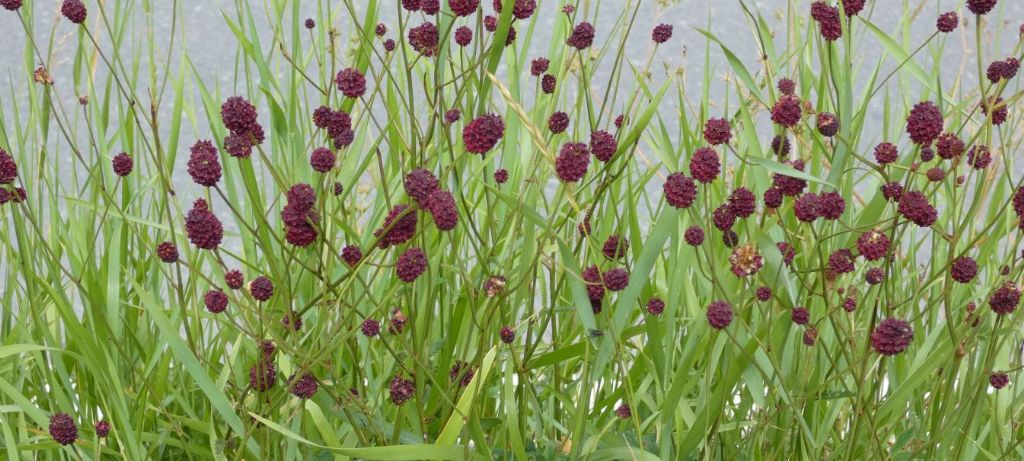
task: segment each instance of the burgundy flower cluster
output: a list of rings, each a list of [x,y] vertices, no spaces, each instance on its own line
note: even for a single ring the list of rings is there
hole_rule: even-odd
[[[222,121],[230,133],[224,140],[225,150],[234,157],[241,158],[248,158],[252,153],[252,149],[264,142],[265,136],[262,126],[258,123],[256,108],[245,98],[238,96],[229,97],[222,105],[221,110]]]
[[[281,218],[284,224],[286,241],[291,244],[300,247],[307,247],[315,241],[318,235],[316,224],[319,220],[319,215],[314,208],[316,200],[313,188],[307,184],[301,183],[292,186],[286,194],[286,204],[281,212]]]
[[[341,148],[346,147],[351,144],[354,138],[354,133],[352,129],[352,120],[350,114],[342,110],[333,110],[326,106],[320,106],[314,112],[312,117],[315,126],[326,131],[328,136],[336,148]]]
[[[194,203],[192,208],[187,214],[185,220],[186,232],[189,239],[198,249],[214,250],[223,240],[223,227],[219,219],[212,212],[204,199],[197,199]]]

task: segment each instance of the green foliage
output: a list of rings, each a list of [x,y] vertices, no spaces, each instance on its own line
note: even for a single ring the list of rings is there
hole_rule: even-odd
[[[2,11],[22,26],[3,35],[24,35],[23,67],[11,70],[0,119],[0,144],[19,165],[18,179],[2,189],[25,188],[27,200],[0,205],[0,408],[0,457],[7,459],[282,459],[286,460],[539,459],[1023,459],[1020,313],[996,315],[988,301],[999,288],[1021,290],[1021,232],[1011,203],[1021,181],[1014,159],[1022,141],[1018,80],[988,81],[987,64],[1023,51],[1001,49],[1002,7],[983,17],[970,14],[957,31],[912,42],[909,24],[934,21],[940,2],[871,2],[859,15],[842,19],[843,38],[825,42],[804,1],[789,0],[778,22],[747,0],[731,0],[715,13],[742,15],[762,56],[740,56],[710,27],[696,28],[704,56],[677,70],[661,63],[679,37],[635,57],[625,44],[650,37],[656,2],[574,0],[575,14],[544,0],[530,19],[515,19],[510,0],[500,14],[485,0],[477,14],[457,19],[444,0],[436,17],[402,11],[400,1],[222,1],[217,15],[234,44],[190,41],[192,2],[172,2],[169,36],[155,33],[160,8],[146,0],[88,1],[89,19],[80,26],[54,22],[51,2],[27,1],[18,12]],[[966,158],[925,160],[906,134],[907,112],[920,101],[933,101],[942,111],[946,130],[994,154],[990,167],[972,169]],[[700,189],[692,208],[669,207],[663,188],[669,173],[685,172],[711,117],[730,120],[732,141],[715,148],[724,163],[722,175]],[[776,211],[763,206],[762,195],[780,175],[805,180],[808,193],[839,192],[847,206],[838,220],[798,221],[791,197]],[[238,94],[255,104],[267,140],[246,159],[227,154],[220,104]],[[458,225],[446,233],[408,196],[402,180],[417,167],[432,171],[457,203]],[[563,184],[554,171],[563,144],[588,141],[596,129],[615,133],[618,145],[610,162],[592,161],[583,181]],[[289,188],[302,182],[314,189],[316,242],[305,248],[290,244],[281,218]],[[197,198],[206,199],[226,228],[224,242],[214,251],[196,249],[186,234],[185,219]],[[875,229],[895,242],[881,261],[858,259],[853,273],[831,273],[829,257]],[[879,192],[890,181],[924,193],[939,212],[936,224],[919,229]],[[190,145],[203,138],[217,144],[224,175],[214,188],[199,187],[186,174]],[[741,186],[757,194],[757,213],[735,222],[735,249],[713,225],[713,213]],[[467,153],[462,127],[484,113],[498,113],[505,123],[503,141],[484,156]],[[908,321],[915,335],[905,352],[883,357],[872,347],[871,332],[889,316]],[[410,243],[380,249],[377,235],[395,204],[407,204],[420,221]],[[770,122],[780,77],[796,80],[804,119],[790,130]],[[321,104],[352,114],[352,144],[341,148],[311,120]],[[590,267],[628,269],[629,284],[592,305],[586,276]],[[266,303],[225,285],[231,269],[273,280],[274,296]],[[598,28],[594,46],[580,51],[564,44],[574,25],[612,10],[622,13]],[[395,260],[409,247],[423,248],[430,263],[413,284],[397,280]],[[548,96],[528,72],[534,48],[546,49],[557,88]],[[264,341],[273,341],[276,379],[268,392],[257,392],[250,370],[265,358]],[[435,20],[441,40],[431,57],[408,46],[409,30]],[[78,422],[78,441],[62,447],[48,433],[49,417],[62,411]],[[205,78],[189,54],[201,46],[225,50],[219,79]],[[344,98],[333,79],[349,66],[366,74],[367,91],[361,98]],[[710,328],[705,309],[714,300],[728,301],[736,314],[727,329]],[[950,266],[961,255],[978,261],[978,276],[966,284],[953,281]],[[310,152],[331,146],[339,164],[325,174],[310,168]],[[942,77],[948,49],[964,46],[968,53],[955,80]],[[899,145],[899,161],[882,167],[870,152],[882,140]],[[755,251],[759,270],[744,278],[730,270],[742,251]],[[999,126],[978,102],[1002,96],[1010,117]],[[135,170],[123,179],[111,171],[111,158],[121,151],[131,153]],[[217,287],[229,296],[226,313],[209,313],[203,296]],[[610,234],[630,242],[623,258],[613,261],[601,251]],[[833,138],[815,129],[816,115],[836,113],[842,126]],[[572,121],[566,133],[552,134],[546,125],[552,112],[564,110]],[[308,372],[319,385],[309,400],[288,392]],[[415,384],[407,403],[396,405],[391,390],[397,377]],[[157,245],[174,241],[181,259],[168,265],[158,258]],[[459,48],[451,36],[459,25],[473,29],[473,43]],[[703,245],[690,246],[683,233],[694,224],[706,232]],[[902,12],[898,30],[886,31],[873,18]],[[351,267],[340,256],[349,244],[360,248],[364,258]],[[811,312],[809,325],[794,325],[790,311],[801,305]],[[869,287],[864,274],[873,266],[885,270],[883,283]],[[1007,372],[1011,385],[997,391],[988,382],[995,372]],[[772,136],[790,139],[790,155],[771,151]],[[775,246],[781,241],[795,247],[789,264]],[[375,36],[376,23],[395,16],[383,38]],[[659,316],[645,310],[653,297],[665,301]],[[367,319],[380,323],[380,335],[363,335]],[[104,439],[93,428],[103,419],[113,428]],[[462,120],[448,125],[444,112],[459,108]],[[941,182],[925,178],[931,167],[944,170]],[[315,11],[315,27],[307,30],[303,11]],[[761,286],[774,292],[766,302],[754,297]],[[711,97],[712,81],[724,87],[721,100]],[[865,62],[866,47],[877,49],[878,61]],[[510,345],[501,340],[503,326],[515,332]],[[509,174],[503,185],[493,179],[499,167]],[[483,25],[494,14],[495,32]]]

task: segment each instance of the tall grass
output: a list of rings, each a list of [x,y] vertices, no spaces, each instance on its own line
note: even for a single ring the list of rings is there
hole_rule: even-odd
[[[1023,52],[999,46],[1019,31],[999,6],[982,17],[963,6],[958,30],[911,39],[910,24],[932,24],[944,10],[937,1],[873,2],[848,20],[840,8],[842,38],[826,41],[807,1],[788,0],[779,19],[746,0],[723,1],[718,13],[742,17],[760,56],[739,56],[710,28],[699,28],[703,43],[681,43],[679,17],[657,17],[658,1],[608,1],[539,2],[532,17],[517,19],[510,0],[499,13],[489,0],[462,19],[443,0],[438,15],[404,11],[399,0],[224,2],[218,12],[234,43],[196,43],[193,2],[87,1],[88,17],[80,26],[69,23],[50,2],[28,0],[16,11],[0,10],[22,27],[0,33],[23,40],[22,65],[9,70],[0,123],[0,145],[18,164],[18,177],[2,190],[27,196],[0,206],[0,458],[13,459],[1015,459],[1023,457],[1020,313],[997,313],[991,305],[1021,290],[1021,232],[1012,201],[1021,179],[1014,159],[1021,146],[1018,78],[989,81],[988,65]],[[987,145],[993,162],[979,169],[967,154],[930,160],[907,134],[907,113],[921,101],[932,101],[967,150]],[[712,117],[730,122],[731,141],[712,147],[725,166],[713,181],[699,184],[693,206],[670,206],[664,186],[674,172],[692,176],[692,154],[709,143],[704,128]],[[267,139],[246,158],[230,156],[222,105],[232,95],[252,101]],[[796,197],[770,209],[762,195],[785,179],[807,181],[802,194],[838,193],[846,203],[841,216],[800,221]],[[567,143],[587,143],[598,129],[613,133],[618,146],[608,163],[593,158],[582,181],[561,181],[556,171]],[[415,169],[429,169],[454,199],[458,224],[446,232],[431,202],[411,199],[404,180]],[[299,220],[317,235],[310,246],[294,245],[281,218],[295,207],[288,192],[296,184],[310,184],[316,203]],[[208,138],[217,148],[223,177],[211,188],[195,184],[187,171],[191,145]],[[197,198],[206,200],[226,231],[214,250],[198,248],[186,222]],[[918,227],[880,187],[888,182],[919,192],[938,210],[935,223]],[[485,113],[499,114],[505,127],[499,144],[481,156],[468,151],[463,128]],[[905,351],[883,356],[871,337],[886,318],[905,320],[914,335]],[[771,121],[781,78],[794,80],[803,118],[789,129]],[[351,114],[351,143],[342,147],[313,122],[320,105]],[[401,227],[385,220],[398,204],[419,221],[409,241],[384,249],[381,238]],[[756,194],[756,212],[719,231],[716,216],[742,208],[729,198],[742,187]],[[399,280],[399,256],[413,247],[423,249],[429,265],[414,282]],[[429,20],[441,35],[433,57],[411,48],[409,32]],[[625,44],[648,38],[657,22],[675,23],[675,37],[638,56]],[[342,95],[334,77],[348,67],[365,74],[367,91],[355,98]],[[874,230],[894,242],[877,261],[864,258],[857,239]],[[598,26],[592,47],[566,46],[575,26],[622,11]],[[213,80],[193,64],[192,54],[207,48],[227,57]],[[78,426],[76,441],[59,445],[51,416],[68,413]],[[539,48],[557,82],[551,95],[529,71]],[[310,155],[318,147],[330,148],[338,163],[324,174],[311,168]],[[709,324],[709,305],[726,301],[734,314],[724,329]],[[954,260],[976,260],[978,274],[965,284],[954,280]],[[882,141],[897,145],[898,161],[881,165],[872,151]],[[122,178],[110,166],[119,152],[130,154],[135,169]],[[1010,115],[1004,122],[978,102],[999,96]],[[273,297],[261,302],[252,281],[262,276],[274,283]],[[825,112],[837,116],[841,128],[832,136],[815,125]],[[571,121],[564,134],[550,131],[549,116],[563,110]],[[224,313],[207,310],[211,289],[228,295]],[[663,63],[685,45],[691,62],[677,70]],[[157,254],[161,241],[175,244],[180,257],[168,264]],[[473,30],[472,44],[460,48],[452,36],[460,25]],[[296,387],[307,373],[318,387],[308,399]],[[224,276],[237,268],[247,285],[232,290]],[[874,19],[897,14],[899,27],[885,31]],[[347,246],[361,249],[362,259],[352,265],[341,256]],[[838,270],[842,250],[851,250],[853,271]],[[702,227],[704,243],[690,245],[686,230]],[[772,151],[776,135],[792,143],[789,153]],[[997,391],[989,380],[1005,372],[1011,384]],[[628,270],[628,285],[611,280],[617,268]],[[776,247],[782,241],[793,246],[792,263]],[[793,322],[800,306],[810,314],[805,326]],[[104,438],[94,426],[102,420],[112,428]],[[459,122],[445,121],[449,109],[461,110]],[[613,234],[629,245],[604,245]],[[276,376],[258,372],[272,362]],[[755,273],[737,276],[739,264]]]

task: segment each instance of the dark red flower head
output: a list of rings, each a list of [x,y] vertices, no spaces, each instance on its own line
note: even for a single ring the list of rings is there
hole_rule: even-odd
[[[791,319],[795,324],[800,325],[805,325],[809,322],[810,318],[809,312],[806,308],[802,307],[794,307],[791,312]]]
[[[302,247],[310,246],[316,239],[319,233],[313,224],[319,220],[319,216],[313,208],[315,201],[315,193],[310,185],[302,183],[292,186],[286,194],[287,203],[280,214],[285,225],[286,239],[291,244]]]
[[[920,150],[920,157],[922,162],[928,162],[934,159],[935,153],[933,149],[929,146],[922,146]]]
[[[887,318],[880,323],[871,334],[871,339],[872,345],[876,352],[889,356],[898,354],[906,350],[913,338],[913,329],[906,321],[894,318]]]
[[[603,162],[607,162],[611,160],[618,147],[616,139],[611,133],[601,130],[592,132],[590,142],[590,148],[595,158]]]
[[[990,384],[993,388],[998,390],[1006,387],[1009,383],[1009,378],[1007,374],[1003,372],[994,372],[989,376],[989,380]]]
[[[504,135],[505,125],[501,117],[495,114],[485,114],[469,122],[463,129],[463,140],[468,152],[482,155],[494,148]]]
[[[448,5],[454,15],[461,17],[470,16],[478,10],[480,1],[478,0],[448,0]]]
[[[302,376],[297,378],[295,375],[289,377],[288,381],[293,383],[290,390],[292,394],[301,399],[309,399],[318,391],[318,383],[311,373],[306,372],[302,374]]]
[[[727,144],[730,140],[732,136],[731,131],[731,127],[728,121],[722,118],[709,118],[705,124],[703,134],[704,140],[711,145],[716,145]]]
[[[673,26],[668,24],[660,24],[655,26],[652,32],[652,41],[658,44],[662,44],[668,41],[672,37],[673,31]]]
[[[653,315],[657,316],[662,314],[664,310],[665,306],[664,301],[659,298],[655,297],[647,301],[646,308],[647,312]]]
[[[595,28],[590,22],[583,22],[575,26],[571,34],[568,38],[566,42],[568,45],[581,50],[589,48],[592,45],[595,34]]]
[[[883,142],[876,146],[874,150],[874,155],[879,164],[884,165],[895,162],[898,158],[898,149],[893,143]]]
[[[403,9],[404,9],[410,12],[420,11],[420,4],[421,0],[403,0],[401,1]]]
[[[499,336],[502,342],[506,344],[512,344],[515,339],[515,332],[510,326],[506,325],[501,327],[499,331]]]
[[[865,6],[866,0],[842,0],[842,3],[845,14],[849,17],[859,14]]]
[[[853,272],[855,269],[854,259],[852,253],[849,249],[840,249],[835,251],[829,256],[828,261],[829,269],[836,274],[843,274]]]
[[[791,143],[788,138],[778,135],[773,138],[771,144],[771,152],[775,154],[778,157],[786,157],[790,154],[791,150]]]
[[[774,187],[768,188],[763,195],[763,200],[766,208],[773,209],[779,208],[782,204],[784,196],[778,188]]]
[[[438,13],[440,9],[440,0],[420,0],[420,9],[424,14],[429,15],[434,15]]]
[[[547,58],[540,57],[532,60],[531,63],[531,75],[536,76],[540,76],[548,71],[549,66],[550,62]]]
[[[17,165],[12,156],[11,156],[4,150],[0,147],[0,184],[11,184],[18,175],[17,169]]]
[[[713,223],[718,230],[726,231],[731,229],[735,223],[736,219],[736,215],[733,213],[728,204],[722,204],[713,211],[712,218]]]
[[[505,183],[508,179],[508,172],[505,168],[500,168],[495,171],[494,176],[495,182],[500,185]]]
[[[85,6],[81,0],[64,0],[61,10],[62,14],[71,22],[77,24],[83,23],[87,17],[87,11]]]
[[[692,246],[699,246],[704,242],[705,236],[703,229],[696,225],[688,227],[684,233],[684,238],[687,243]]]
[[[335,79],[337,87],[342,94],[350,98],[356,98],[360,97],[365,93],[366,87],[366,80],[363,74],[356,69],[352,68],[347,68],[338,72]]]
[[[1012,201],[1013,208],[1018,217],[1024,219],[1024,187],[1018,187],[1013,196]]]
[[[818,335],[818,331],[812,326],[810,326],[805,329],[802,340],[803,344],[808,347],[813,346],[816,342]]]
[[[997,60],[991,63],[986,70],[986,75],[991,83],[995,84],[1004,79],[1009,79],[1013,77],[1017,70],[1006,61]]]
[[[733,316],[733,310],[731,305],[725,301],[719,300],[711,303],[707,309],[706,316],[709,323],[714,329],[724,329],[731,323]]]
[[[799,197],[794,203],[794,213],[798,220],[805,222],[814,222],[820,215],[819,211],[820,205],[820,197],[813,193],[808,193]]]
[[[72,417],[65,413],[56,413],[50,417],[49,428],[49,432],[52,438],[61,445],[69,445],[74,443],[78,437],[78,428]]]
[[[728,248],[732,248],[736,247],[739,243],[739,237],[735,230],[729,229],[722,231],[721,238],[724,245]]]
[[[192,208],[186,216],[185,222],[186,230],[189,240],[200,249],[212,250],[220,244],[223,238],[223,228],[221,223],[217,217],[210,211],[207,202],[203,199],[197,199],[194,203]]]
[[[1014,312],[1020,301],[1021,293],[1014,284],[1008,282],[993,292],[988,301],[990,306],[995,313],[999,315],[1004,315]]]
[[[840,218],[844,212],[846,207],[845,199],[838,192],[826,192],[819,195],[818,204],[818,215],[828,220],[836,220]]]
[[[397,405],[401,405],[405,403],[413,397],[415,393],[415,384],[413,381],[402,378],[398,376],[394,376],[389,385],[389,397],[393,404]]]
[[[454,35],[456,44],[462,47],[470,46],[473,38],[473,30],[466,26],[459,26],[455,31]]]
[[[615,234],[609,236],[604,243],[602,249],[603,254],[609,259],[616,260],[623,258],[626,254],[629,248],[629,241]]]
[[[174,243],[169,241],[165,241],[157,244],[157,255],[164,263],[173,263],[178,261],[179,255],[178,249]]]
[[[811,7],[811,16],[819,25],[821,29],[821,35],[827,41],[834,41],[839,39],[842,35],[842,29],[841,20],[838,8],[830,6],[823,1],[815,1]]]
[[[336,158],[332,151],[326,148],[321,147],[313,150],[310,159],[310,166],[316,171],[322,173],[327,173],[335,166]]]
[[[491,15],[487,15],[484,19],[484,25],[485,29],[489,32],[495,32],[498,27],[498,22],[496,17]]]
[[[533,15],[537,5],[535,0],[514,0],[513,13],[515,18],[522,20],[527,19]],[[493,7],[496,12],[502,12],[502,0],[493,0]]]
[[[614,268],[604,272],[603,277],[605,287],[614,292],[624,290],[629,282],[629,272],[622,268]]]
[[[595,265],[591,265],[584,269],[581,275],[586,285],[589,299],[593,302],[595,301],[599,301],[604,297],[605,291],[603,277],[599,268]]]
[[[270,279],[264,276],[258,276],[249,283],[249,290],[254,299],[261,301],[267,301],[272,297],[274,290],[274,286]]]
[[[697,187],[694,181],[682,173],[673,173],[668,176],[664,185],[664,192],[666,200],[671,206],[684,209],[690,207],[694,203],[697,193]]]
[[[350,267],[355,267],[361,260],[363,256],[361,250],[358,246],[354,245],[347,245],[342,249],[341,253],[341,257],[344,262]]]
[[[396,274],[401,281],[408,283],[415,281],[418,277],[424,273],[427,267],[427,261],[426,256],[422,249],[417,247],[413,247],[408,249],[399,256],[396,262]]]
[[[312,117],[313,122],[315,126],[322,129],[326,129],[331,125],[334,112],[329,107],[321,105],[314,110]]]
[[[403,182],[406,193],[418,204],[422,207],[431,193],[438,189],[438,181],[432,172],[426,169],[414,169],[406,175]]]
[[[952,133],[943,133],[938,138],[936,145],[936,151],[938,156],[943,159],[950,159],[958,157],[964,153],[966,149],[964,142]]]
[[[412,28],[408,31],[408,41],[414,50],[427,57],[434,56],[437,52],[439,40],[439,33],[435,24],[431,22],[427,22]]]
[[[865,281],[870,285],[876,285],[882,282],[885,276],[885,272],[882,268],[878,267],[872,267],[867,270],[865,274]]]
[[[887,200],[892,201],[899,201],[902,197],[904,193],[904,188],[900,183],[894,182],[884,184],[881,188],[881,191],[883,195]]]
[[[556,162],[555,167],[558,178],[563,182],[567,182],[572,183],[577,182],[584,177],[589,167],[590,161],[590,154],[587,145],[582,143],[567,143],[560,149],[560,153],[556,158]]]
[[[739,187],[732,192],[728,199],[728,205],[730,210],[736,217],[743,218],[751,216],[756,211],[756,196],[748,189],[744,187]]]
[[[822,136],[831,137],[838,133],[840,126],[839,120],[835,114],[827,112],[823,112],[818,115],[816,122],[817,129]]]
[[[856,310],[857,304],[856,296],[850,295],[844,298],[843,309],[848,312],[852,312]]]
[[[208,311],[215,314],[221,313],[225,311],[228,303],[228,297],[224,292],[218,289],[210,289],[204,296],[204,303]]]
[[[557,82],[557,78],[553,75],[549,74],[545,74],[542,78],[541,82],[541,86],[542,90],[545,94],[551,94],[555,91]]]
[[[122,152],[114,156],[112,160],[112,169],[117,176],[124,177],[131,173],[133,166],[133,158],[126,153]]]
[[[187,170],[189,174],[196,183],[203,186],[211,187],[217,184],[221,178],[222,170],[217,149],[209,140],[199,140],[190,148],[190,157],[187,163]]]
[[[454,229],[458,222],[458,212],[456,203],[452,194],[447,191],[438,189],[432,192],[428,197],[425,203],[425,207],[433,217],[435,224],[439,230],[446,231]]]
[[[234,269],[226,272],[224,278],[227,286],[232,289],[237,289],[241,288],[244,284],[244,276],[240,270]]]
[[[978,266],[974,259],[968,256],[961,256],[953,261],[950,267],[950,273],[952,278],[959,283],[969,283],[977,276]]]
[[[992,124],[998,126],[1003,124],[1008,119],[1008,106],[1001,97],[993,99],[990,98],[986,101],[981,103],[981,109],[983,114],[987,115],[991,112],[991,120]]]
[[[956,12],[950,11],[939,16],[936,22],[937,30],[943,33],[949,33],[955,31],[959,24],[959,19]]]
[[[374,236],[378,238],[378,247],[383,249],[406,242],[412,238],[415,233],[418,220],[416,213],[413,211],[407,211],[409,207],[403,204],[399,204],[394,206],[386,217],[384,222],[381,227],[374,231]]]
[[[269,390],[275,385],[277,374],[276,368],[273,362],[269,360],[260,360],[250,368],[249,376],[250,386],[253,390],[263,393]]]
[[[10,11],[15,11],[19,9],[22,5],[23,1],[21,0],[0,0],[0,6]]]
[[[794,95],[796,88],[796,83],[792,80],[788,78],[780,78],[777,83],[777,89],[784,95]]]
[[[96,432],[97,437],[103,438],[108,436],[111,429],[110,423],[105,420],[102,420],[94,424],[94,428]]]
[[[460,387],[465,387],[470,384],[475,374],[475,369],[468,363],[457,360],[450,369],[449,375],[451,382],[458,382]]]
[[[767,301],[771,298],[773,294],[771,288],[767,286],[760,286],[755,290],[755,295],[758,300],[763,302]]]
[[[890,240],[887,235],[876,230],[872,230],[861,235],[857,241],[857,247],[860,254],[868,261],[874,261],[883,258],[889,250]]]
[[[802,115],[802,109],[800,99],[792,95],[784,95],[773,105],[771,119],[775,123],[788,128],[795,126],[800,122]]]
[[[257,110],[249,101],[242,97],[238,96],[231,96],[222,104],[221,111],[222,120],[227,129],[233,133],[245,134],[253,131],[254,127],[258,125],[257,118]]]
[[[996,5],[998,0],[967,0],[966,4],[969,10],[973,13],[979,15],[983,15],[989,13]]]
[[[365,336],[370,338],[375,337],[380,333],[380,323],[373,319],[368,318],[363,321],[360,328],[362,332]]]
[[[913,142],[919,145],[930,145],[942,132],[944,122],[942,114],[938,107],[929,101],[925,101],[917,104],[910,112],[907,121],[906,130]]]
[[[564,132],[570,123],[569,117],[567,113],[560,111],[556,111],[548,118],[548,128],[552,133],[557,134]]]
[[[937,210],[929,203],[927,198],[923,193],[916,191],[909,191],[902,194],[898,208],[899,213],[909,220],[921,227],[930,227],[937,219]]]
[[[692,156],[689,165],[690,172],[693,178],[703,183],[708,183],[715,180],[719,175],[721,168],[721,163],[717,153],[711,148],[704,147],[696,150]]]

